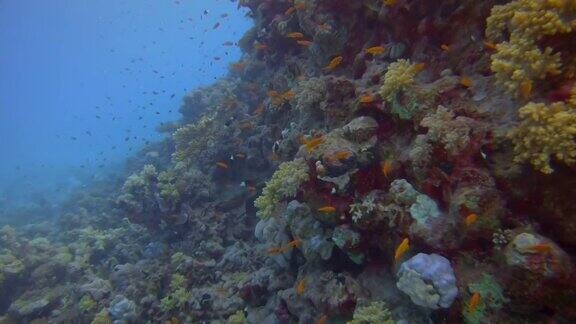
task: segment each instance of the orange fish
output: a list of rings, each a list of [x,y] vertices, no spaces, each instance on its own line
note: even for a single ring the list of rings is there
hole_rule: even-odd
[[[274,98],[279,96],[279,93],[277,91],[273,90],[269,90],[268,89],[267,94],[270,98]]]
[[[254,48],[257,50],[264,50],[268,48],[268,46],[264,44],[257,42],[254,43]]]
[[[262,113],[264,109],[264,106],[261,104],[259,104],[252,113],[254,115],[258,115]]]
[[[310,152],[323,142],[323,138],[321,137],[313,137],[315,138],[307,139],[303,139],[303,141],[307,151]]]
[[[425,63],[416,63],[414,66],[417,71],[418,72],[422,71],[425,67]]]
[[[439,47],[444,51],[449,51],[450,48],[449,47],[447,44],[443,44]]]
[[[240,122],[238,126],[241,129],[245,130],[250,129],[252,128],[252,124],[248,121],[242,121],[244,122]]]
[[[526,79],[521,82],[519,90],[521,98],[524,100],[528,100],[530,97],[532,89],[532,81],[528,79]]]
[[[549,244],[545,243],[539,243],[541,244],[536,244],[529,247],[528,249],[533,252],[536,253],[548,253],[552,251],[552,247]]]
[[[298,40],[297,43],[299,45],[307,47],[313,44],[313,42],[308,40]]]
[[[283,99],[287,100],[292,99],[295,95],[294,91],[290,90],[287,91],[282,94]]]
[[[232,63],[230,64],[230,68],[237,71],[241,70],[245,67],[246,63],[243,61],[237,61],[239,62]]]
[[[496,45],[492,42],[486,41],[482,42],[484,43],[484,47],[487,49],[491,50],[495,50],[496,49]]]
[[[300,246],[301,242],[301,240],[299,239],[295,239],[293,240],[288,242],[287,246],[291,248],[297,247]]]
[[[295,7],[291,7],[287,9],[284,13],[284,15],[289,15],[296,11],[296,8]]]
[[[382,1],[384,5],[388,6],[392,6],[396,4],[397,2],[397,0],[384,0]]]
[[[343,57],[341,56],[336,56],[338,57],[333,58],[325,68],[325,69],[330,70],[332,70],[339,66],[342,62],[343,61]]]
[[[390,161],[391,160],[386,160],[382,162],[381,163],[381,168],[382,172],[387,179],[389,175],[392,170],[392,165]]]
[[[216,164],[217,167],[224,169],[228,169],[229,167],[227,163],[223,161],[217,161]]]
[[[284,248],[280,246],[272,246],[267,249],[266,252],[269,255],[274,255],[279,254],[284,252]]]
[[[290,32],[286,34],[286,37],[294,39],[299,39],[304,38],[304,35],[302,33],[298,32]]]
[[[256,187],[252,186],[248,186],[247,189],[249,192],[253,193],[257,191]]]
[[[394,260],[397,261],[409,248],[409,240],[408,238],[404,238],[400,244],[397,247],[395,251],[395,253]]]
[[[368,94],[363,94],[359,99],[360,103],[364,104],[368,104],[374,102],[374,97]]]
[[[239,159],[243,159],[246,158],[246,154],[242,153],[239,153],[235,154],[235,157]]]
[[[470,299],[467,305],[467,311],[469,312],[473,312],[477,307],[481,299],[481,297],[480,293],[476,292],[474,292],[470,298]]]
[[[465,225],[468,226],[472,225],[477,219],[477,214],[473,213],[472,213],[468,215],[467,215],[464,220]]]
[[[384,52],[384,47],[382,46],[376,46],[372,47],[365,49],[365,52],[372,55],[376,55],[380,54]]]
[[[322,316],[318,318],[315,322],[315,324],[325,324],[327,323],[327,319],[328,319],[327,315],[323,314]]]
[[[319,212],[327,213],[330,213],[336,211],[336,208],[332,206],[325,206],[318,209]]]
[[[304,2],[301,2],[294,5],[295,9],[300,10],[305,8],[306,6]]]
[[[305,279],[302,279],[297,282],[295,289],[297,295],[301,295],[304,292],[305,288]]]
[[[336,152],[331,157],[337,160],[339,160],[346,159],[352,155],[353,154],[349,151],[345,150],[341,150]]]
[[[467,88],[471,86],[472,85],[472,81],[470,77],[464,76],[463,75],[460,79],[460,84],[465,87]]]

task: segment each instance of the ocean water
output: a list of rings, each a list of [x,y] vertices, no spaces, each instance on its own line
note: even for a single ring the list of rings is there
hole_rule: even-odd
[[[576,323],[576,205],[576,65],[576,5],[573,1],[273,0],[0,0],[0,324],[23,323],[216,323],[357,323]]]

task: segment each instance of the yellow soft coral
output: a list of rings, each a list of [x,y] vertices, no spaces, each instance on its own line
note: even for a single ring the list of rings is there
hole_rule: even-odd
[[[497,42],[496,52],[492,57],[492,70],[496,75],[497,81],[504,86],[512,93],[521,94],[522,83],[528,84],[535,80],[541,80],[550,75],[560,74],[562,65],[560,53],[553,54],[554,49],[550,47],[540,48],[536,43],[546,36],[569,33],[576,29],[576,0],[516,0],[504,5],[494,6],[487,20],[486,36],[492,41]]]
[[[570,94],[570,96],[568,100],[568,103],[574,107],[576,107],[576,83],[572,88]]]
[[[411,63],[409,60],[404,59],[400,59],[390,65],[384,77],[384,81],[380,89],[380,94],[386,101],[391,101],[398,91],[403,90],[415,83],[414,78],[421,69],[420,65]]]
[[[544,173],[549,174],[553,172],[550,162],[552,156],[558,161],[569,165],[576,161],[576,143],[574,138],[576,135],[576,109],[563,102],[555,102],[550,105],[530,102],[519,110],[519,115],[521,119],[521,123],[516,127],[512,129],[509,135],[514,145],[515,163],[529,162],[538,170]]]

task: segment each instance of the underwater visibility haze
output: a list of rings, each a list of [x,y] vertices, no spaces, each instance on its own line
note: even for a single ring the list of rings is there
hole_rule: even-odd
[[[0,324],[19,323],[274,323],[355,324],[416,323],[576,323],[576,44],[576,0],[209,0],[0,0]]]

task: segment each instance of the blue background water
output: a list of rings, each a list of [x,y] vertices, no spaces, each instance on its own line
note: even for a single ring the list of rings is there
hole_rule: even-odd
[[[54,201],[72,186],[80,184],[83,178],[101,177],[106,170],[119,167],[124,158],[133,153],[147,140],[159,138],[154,129],[160,122],[177,119],[181,98],[187,90],[209,83],[226,72],[228,63],[238,59],[240,54],[238,48],[222,46],[225,41],[237,41],[250,25],[243,12],[237,10],[237,4],[229,0],[210,1],[188,0],[0,0],[0,203],[3,208],[19,201],[26,201],[30,194],[41,195]],[[217,22],[221,24],[220,28],[212,29]],[[221,61],[214,61],[213,56],[221,57]]]

